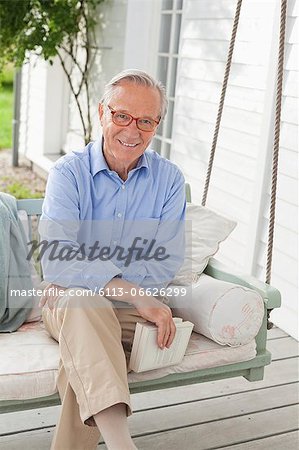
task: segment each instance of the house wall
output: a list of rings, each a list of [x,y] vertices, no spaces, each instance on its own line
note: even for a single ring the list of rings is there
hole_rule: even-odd
[[[299,2],[289,1],[288,9],[286,43],[284,79],[281,120],[281,129],[280,152],[278,176],[276,226],[273,260],[272,283],[280,289],[283,295],[283,305],[281,311],[275,311],[272,316],[275,323],[298,339],[298,124],[299,68],[298,60],[299,46]],[[261,223],[261,230],[257,247],[255,274],[260,278],[264,276],[265,258],[268,226],[270,195],[269,187],[266,196],[265,206]]]
[[[22,67],[21,86],[20,119],[19,144],[19,151],[32,161],[44,169],[48,171],[52,163],[46,155],[50,156],[54,154],[59,154],[63,144],[65,126],[67,119],[67,114],[68,92],[65,85],[66,83],[59,63],[55,60],[52,66],[36,56],[31,56],[28,62]]]
[[[159,1],[145,0],[128,0],[125,44],[124,65],[124,69],[135,68],[146,71],[154,76],[156,71],[157,57],[156,58],[159,36],[160,14],[161,5]]]
[[[207,202],[207,206],[237,221],[238,225],[228,240],[222,244],[216,257],[236,270],[249,272],[264,280],[267,218],[269,199],[269,186],[271,167],[270,154],[272,149],[274,96],[279,14],[279,1],[269,1],[244,0],[242,8],[230,77]],[[201,203],[206,171],[213,134],[236,2],[219,0],[185,0],[181,39],[180,56],[176,92],[175,118],[171,158],[180,166],[192,187],[193,201]],[[281,290],[283,297],[283,307],[273,317],[278,325],[298,338],[298,301],[296,288],[297,280],[297,249],[296,245],[298,234],[296,222],[298,204],[296,195],[298,183],[296,140],[298,125],[296,110],[298,94],[295,78],[298,67],[296,60],[298,35],[293,31],[298,19],[298,2],[289,1],[285,82],[283,102],[281,151],[278,188],[276,239],[274,249],[272,284]]]

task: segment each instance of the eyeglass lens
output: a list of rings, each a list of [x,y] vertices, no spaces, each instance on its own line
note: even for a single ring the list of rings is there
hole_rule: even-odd
[[[144,131],[153,131],[156,125],[155,121],[148,118],[142,118],[134,119],[131,115],[119,112],[114,112],[116,113],[112,114],[113,121],[116,125],[123,126],[127,126],[134,120],[136,120],[137,127],[141,130]]]

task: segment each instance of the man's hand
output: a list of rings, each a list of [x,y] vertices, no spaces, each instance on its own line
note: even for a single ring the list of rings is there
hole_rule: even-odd
[[[149,295],[144,295],[144,290],[138,286],[123,279],[119,278],[114,278],[105,285],[104,294],[106,298],[132,304],[143,318],[155,324],[158,328],[158,333],[157,342],[159,347],[163,349],[165,346],[169,348],[175,336],[176,331],[176,327],[173,320],[171,309],[153,296]],[[111,296],[111,293],[114,289],[116,293],[120,294]]]
[[[67,288],[62,287],[58,285],[52,284],[51,283],[44,289],[43,294],[39,302],[39,306],[42,307],[47,303],[48,306],[50,310],[53,310],[55,302],[56,302],[58,298],[62,296]]]
[[[143,296],[138,298],[134,301],[134,305],[141,316],[145,319],[155,324],[158,328],[158,332],[157,341],[158,345],[162,350],[165,346],[169,348],[172,343],[175,336],[176,331],[176,327],[173,320],[172,315],[171,309],[160,301],[154,297],[150,296]]]

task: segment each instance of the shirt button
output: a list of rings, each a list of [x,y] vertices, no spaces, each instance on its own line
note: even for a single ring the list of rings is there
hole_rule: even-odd
[[[123,216],[121,215],[123,214],[119,213],[118,212],[117,217],[121,218]]]
[[[125,190],[125,185],[124,184],[121,186],[122,190]]]

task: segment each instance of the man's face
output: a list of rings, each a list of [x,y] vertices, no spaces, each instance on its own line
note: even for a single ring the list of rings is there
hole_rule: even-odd
[[[156,129],[152,132],[142,131],[138,128],[135,120],[129,125],[125,127],[119,126],[113,123],[112,119],[112,115],[109,109],[100,104],[99,109],[100,119],[103,131],[104,141],[104,154],[108,164],[114,170],[118,168],[122,170],[123,168],[132,169],[148,146],[155,133]],[[137,118],[150,118],[158,121],[160,116],[161,101],[159,92],[154,88],[143,86],[128,82],[123,82],[115,87],[114,93],[109,105],[115,111],[120,111],[131,115]]]

